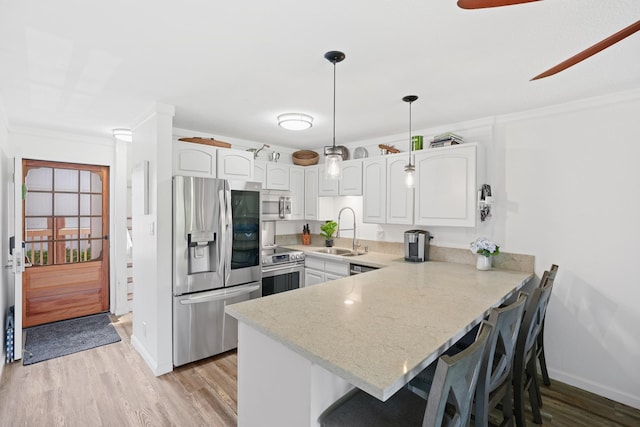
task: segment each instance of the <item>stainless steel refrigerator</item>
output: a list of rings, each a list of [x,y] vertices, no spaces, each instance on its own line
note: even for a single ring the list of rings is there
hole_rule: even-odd
[[[225,314],[225,305],[261,297],[260,222],[260,182],[241,182],[176,175],[173,179],[173,364],[177,366],[227,351],[237,347],[237,320]]]

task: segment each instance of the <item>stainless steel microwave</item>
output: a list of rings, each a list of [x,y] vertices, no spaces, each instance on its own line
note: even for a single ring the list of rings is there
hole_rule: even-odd
[[[292,198],[290,192],[282,191],[275,191],[262,190],[261,195],[262,221],[271,220],[291,220]]]

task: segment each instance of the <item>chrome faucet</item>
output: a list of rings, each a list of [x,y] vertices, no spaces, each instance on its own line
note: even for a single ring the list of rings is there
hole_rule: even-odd
[[[357,250],[359,246],[357,242],[356,235],[356,221],[355,214],[354,210],[350,207],[344,207],[339,211],[338,220],[338,227],[336,237],[340,237],[340,231],[353,231],[353,237],[352,248],[353,252],[357,253]],[[347,209],[351,211],[353,215],[353,225],[352,229],[341,229],[340,226],[340,220],[342,212],[346,209]]]

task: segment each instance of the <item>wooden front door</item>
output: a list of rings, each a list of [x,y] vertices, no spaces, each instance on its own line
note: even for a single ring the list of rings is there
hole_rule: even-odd
[[[29,160],[23,162],[23,225],[26,257],[31,266],[26,268],[23,277],[23,326],[26,327],[103,312],[109,310],[109,247],[108,238],[109,222],[108,195],[109,167]]]

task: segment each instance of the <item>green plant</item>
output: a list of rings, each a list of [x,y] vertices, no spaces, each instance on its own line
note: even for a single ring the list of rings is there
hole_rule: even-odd
[[[321,231],[320,235],[326,239],[324,240],[331,240],[333,235],[334,234],[336,230],[338,225],[335,221],[331,220],[330,220],[320,226]]]

